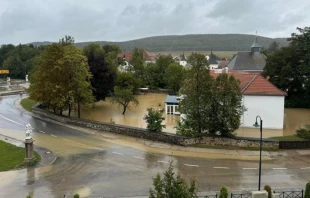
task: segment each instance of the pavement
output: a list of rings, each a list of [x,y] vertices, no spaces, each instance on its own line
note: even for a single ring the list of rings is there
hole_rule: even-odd
[[[199,185],[198,189],[202,195],[209,194],[220,189],[222,185],[230,187],[233,191],[256,190],[258,177],[258,157],[256,151],[235,152],[235,151],[186,147],[181,147],[124,136],[71,126],[58,125],[53,121],[44,121],[33,116],[28,112],[18,110],[22,107],[14,105],[18,103],[19,95],[0,97],[0,134],[19,140],[24,140],[24,125],[30,123],[34,129],[33,136],[36,145],[51,151],[58,157],[53,164],[31,170],[24,169],[4,172],[0,172],[0,197],[25,197],[28,193],[34,197],[71,197],[77,192],[83,197],[147,197],[149,189],[152,185],[152,180],[157,174],[166,171],[169,165],[169,161],[173,161],[175,172],[188,179],[194,177]],[[262,165],[262,186],[269,184],[274,189],[292,188],[297,189],[303,188],[310,179],[310,173],[309,150],[291,151],[269,152],[273,157],[269,157],[265,153]]]

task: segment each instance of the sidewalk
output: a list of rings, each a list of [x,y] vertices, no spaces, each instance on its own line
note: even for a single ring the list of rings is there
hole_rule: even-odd
[[[161,153],[163,152],[172,154],[181,155],[181,151],[188,154],[193,152],[193,156],[198,156],[203,157],[204,154],[208,154],[216,156],[220,155],[225,156],[232,158],[244,157],[247,159],[252,159],[249,157],[257,157],[260,155],[260,151],[244,150],[237,149],[235,150],[206,148],[188,147],[173,145],[161,142],[157,142],[149,140],[131,137],[113,133],[100,131],[66,124],[50,119],[48,121],[53,123],[74,129],[88,133],[102,136],[106,141],[125,146],[131,147],[142,150],[147,150],[153,152],[157,152]],[[292,150],[270,151],[262,151],[262,156],[265,158],[270,159],[278,157],[292,156],[297,155],[310,155],[310,150],[304,149],[306,150]],[[25,110],[20,104],[21,99],[15,100],[15,105],[18,110],[29,115],[39,119],[43,119],[41,117]]]
[[[35,166],[37,167],[41,167],[50,165],[55,162],[55,161],[57,158],[57,156],[51,151],[42,147],[41,147],[34,145],[34,149],[41,157],[41,161]],[[1,140],[14,145],[18,147],[24,147],[24,143],[22,141],[12,138],[5,136],[0,134],[0,140]]]

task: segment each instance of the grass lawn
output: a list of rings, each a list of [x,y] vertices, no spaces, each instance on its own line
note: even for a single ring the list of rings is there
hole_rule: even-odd
[[[220,149],[231,150],[246,150],[255,151],[259,151],[259,147],[241,147],[227,146],[213,145],[199,144],[195,144],[197,145],[193,145],[193,147],[204,148]],[[263,151],[277,151],[280,149],[276,148],[262,148]]]
[[[296,135],[289,135],[291,136],[286,136],[272,137],[269,139],[275,139],[281,141],[305,141],[306,139],[301,138]]]
[[[31,166],[33,166],[42,159],[38,153],[34,152],[36,159],[34,162],[31,162],[26,164],[24,163],[25,153],[25,149],[2,141],[0,139],[0,171],[5,171],[13,169]]]
[[[37,103],[37,101],[29,99],[30,98],[25,98],[21,100],[21,103],[22,107],[31,112],[32,111],[32,107]]]

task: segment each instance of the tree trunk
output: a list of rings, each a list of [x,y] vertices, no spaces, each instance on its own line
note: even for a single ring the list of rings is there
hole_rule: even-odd
[[[123,114],[124,115],[126,111],[127,105],[122,106],[124,107],[122,115]]]
[[[80,118],[80,102],[78,98],[78,118]]]
[[[53,110],[56,115],[56,109],[57,108],[53,107]]]
[[[72,109],[70,103],[68,106],[68,117],[72,116],[71,115],[71,111]]]

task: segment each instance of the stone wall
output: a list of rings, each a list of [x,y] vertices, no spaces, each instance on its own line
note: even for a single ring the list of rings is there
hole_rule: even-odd
[[[243,138],[237,137],[233,139],[232,138],[214,137],[204,137],[200,139],[198,138],[190,138],[178,135],[165,132],[152,132],[142,128],[133,127],[110,123],[101,122],[75,118],[71,118],[64,116],[60,116],[39,107],[39,105],[35,105],[32,109],[32,113],[41,118],[46,120],[51,119],[63,123],[83,127],[94,129],[96,130],[110,132],[129,136],[146,139],[163,142],[171,144],[186,146],[197,144],[206,144],[215,146],[219,145],[224,146],[249,147],[259,147],[259,139],[249,138]],[[265,140],[263,142],[263,148],[279,148],[279,141]]]

